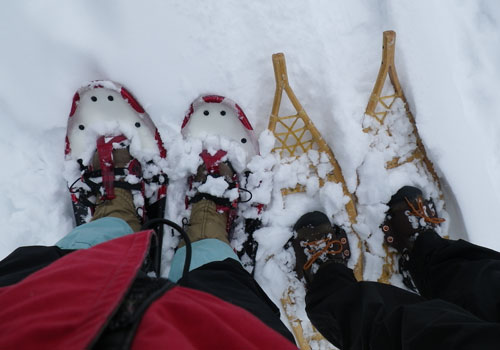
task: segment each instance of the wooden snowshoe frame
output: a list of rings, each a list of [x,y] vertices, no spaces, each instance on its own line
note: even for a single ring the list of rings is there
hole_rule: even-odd
[[[404,105],[407,117],[412,125],[413,131],[416,141],[416,147],[411,156],[402,160],[398,157],[396,157],[386,163],[386,169],[392,169],[410,162],[421,162],[427,170],[432,176],[439,189],[441,189],[439,178],[436,173],[433,165],[428,157],[420,136],[417,129],[415,120],[412,114],[398,78],[394,62],[395,52],[396,33],[393,31],[385,31],[383,34],[383,48],[381,65],[375,85],[366,108],[365,114],[375,119],[383,126],[387,115],[390,111],[395,101],[400,98]],[[395,261],[397,254],[384,243],[384,249],[386,253],[385,261],[382,270],[382,274],[377,281],[388,284],[391,277],[394,272]],[[383,96],[383,89],[388,77],[394,91],[392,95]],[[362,130],[367,133],[371,132],[372,128],[367,128]],[[386,131],[390,134],[390,130]]]
[[[352,195],[347,189],[341,170],[335,157],[332,151],[312,122],[295,95],[289,84],[286,65],[285,57],[283,53],[277,53],[272,56],[276,83],[276,89],[271,113],[268,128],[276,136],[276,143],[273,152],[277,152],[283,157],[298,158],[301,154],[306,153],[310,150],[315,150],[326,154],[334,170],[325,176],[327,181],[341,184],[345,195],[349,197],[350,199],[346,206],[347,213],[352,224],[356,223],[356,218],[357,214]],[[295,115],[279,117],[279,112],[282,100],[283,92],[285,92],[297,113]],[[283,196],[294,193],[305,192],[304,186],[299,185],[294,188],[290,188],[282,189]],[[325,185],[325,180],[320,178],[320,186]],[[285,130],[284,132],[278,130],[278,126]]]
[[[320,187],[328,181],[341,184],[345,195],[351,199],[345,206],[351,224],[356,223],[357,212],[354,203],[354,198],[348,190],[339,165],[332,151],[312,122],[295,95],[289,84],[284,53],[277,53],[272,56],[276,83],[276,89],[268,128],[276,137],[274,152],[278,152],[281,157],[295,159],[310,150],[314,150],[325,153],[333,168],[332,172],[326,175],[326,179],[320,179]],[[323,336],[313,327],[314,332],[310,337],[305,337],[301,321],[287,310],[296,303],[292,299],[294,291],[290,287],[281,300],[282,304],[300,349],[305,350],[311,350],[310,342],[324,340]],[[283,93],[285,92],[296,111],[295,115],[279,117],[279,114]],[[363,270],[363,256],[361,253],[354,269],[354,273],[357,279],[361,281]],[[283,196],[294,193],[305,192],[305,188],[300,185],[294,188],[287,188],[281,190]],[[358,236],[358,248],[361,252],[361,241]],[[279,126],[284,131],[278,131]]]
[[[415,120],[411,112],[397,75],[394,61],[395,51],[396,33],[393,31],[385,31],[383,34],[383,49],[381,66],[379,71],[378,76],[367,106],[365,114],[374,118],[383,126],[386,117],[393,105],[395,101],[399,98],[403,101],[408,119],[412,125],[416,141],[417,146],[411,157],[401,161],[398,156],[386,163],[386,168],[391,169],[418,159],[423,161],[427,169],[433,177],[435,182],[439,184],[439,179],[432,163],[427,156],[426,151],[418,132]],[[394,94],[383,96],[382,92],[388,76],[394,90]],[[372,129],[364,129],[365,132],[370,132]],[[380,112],[376,112],[378,106]]]

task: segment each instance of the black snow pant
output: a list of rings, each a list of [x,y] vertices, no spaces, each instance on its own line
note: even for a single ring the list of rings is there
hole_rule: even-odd
[[[269,298],[249,273],[244,269],[240,263],[233,259],[229,258],[222,261],[216,261],[201,266],[189,272],[187,276],[178,281],[179,285],[209,293],[227,302],[231,303],[244,309],[251,313],[258,318],[268,326],[281,334],[295,344],[294,338],[292,334],[280,319],[280,313],[278,308]]]
[[[340,264],[333,263],[321,266],[309,288],[306,298],[308,316],[317,329],[331,342],[341,349],[417,349],[421,350],[446,349],[500,349],[500,253],[461,240],[457,241],[445,240],[431,230],[418,236],[410,256],[410,272],[421,296],[399,288],[375,282],[356,282],[352,270]]]

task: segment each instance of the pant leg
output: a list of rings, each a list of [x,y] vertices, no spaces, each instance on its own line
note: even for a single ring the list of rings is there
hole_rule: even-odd
[[[357,282],[351,270],[341,264],[331,263],[321,267],[310,285],[306,298],[306,310],[312,323],[328,340],[341,349],[384,349],[419,349],[431,350],[454,349],[497,349],[500,342],[500,324],[485,322],[458,306],[439,299],[428,300],[420,296],[399,288],[375,282]]]
[[[484,320],[494,322],[500,322],[500,253],[462,240],[455,241],[443,239],[433,231],[427,231],[419,236],[411,253],[409,263],[409,268],[415,283],[421,294],[427,298],[440,298],[458,305],[464,308]]]
[[[218,239],[203,239],[192,243],[192,257],[190,263],[190,271],[214,261],[223,261],[228,258],[230,258],[241,263],[238,257],[232,248],[224,242]],[[177,250],[173,258],[168,276],[169,281],[177,282],[182,276],[185,262],[186,252],[186,247],[184,246]]]
[[[131,191],[117,187],[113,188],[115,193],[115,199],[103,201],[100,199],[97,200],[97,204],[93,215],[91,221],[112,217],[118,218],[126,222],[133,232],[140,232],[141,226],[134,203]]]
[[[32,273],[37,271],[48,265],[63,256],[77,249],[84,249],[92,247],[96,245],[134,232],[124,220],[114,217],[105,217],[76,227],[60,240],[53,246],[46,247],[42,246],[33,246],[21,247],[17,249],[0,262],[0,287],[16,283],[23,279]]]
[[[123,236],[134,233],[131,227],[123,219],[116,217],[104,217],[76,227],[55,244],[62,249],[69,249],[73,250],[90,248],[98,244]]]
[[[49,265],[63,256],[72,252],[74,250],[67,250],[54,246],[47,247],[43,246],[27,246],[18,248],[6,257],[0,262],[0,287],[7,286],[19,282],[33,273]]]
[[[242,267],[241,263],[233,259],[229,258],[222,261],[216,261],[206,264],[191,271],[186,278],[180,279],[178,283],[182,286],[195,289],[209,293],[223,300],[243,308],[253,314],[267,325],[281,334],[294,343],[294,337],[285,325],[281,322],[279,309],[276,306],[269,298],[249,273]]]

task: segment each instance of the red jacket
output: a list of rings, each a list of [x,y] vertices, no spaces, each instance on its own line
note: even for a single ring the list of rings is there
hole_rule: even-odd
[[[83,349],[88,347],[100,334],[120,304],[141,266],[149,248],[151,231],[143,231],[104,243],[87,250],[80,250],[65,256],[16,284],[0,289],[0,349]],[[293,344],[245,310],[203,292],[187,288],[176,286],[151,304],[141,320],[132,344],[132,349],[297,349]]]

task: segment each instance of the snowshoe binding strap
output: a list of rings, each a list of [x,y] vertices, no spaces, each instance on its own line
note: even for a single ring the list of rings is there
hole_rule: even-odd
[[[113,143],[121,142],[126,140],[126,137],[122,135],[111,138],[107,143],[104,135],[97,140],[97,150],[99,157],[100,166],[102,175],[102,184],[104,192],[102,198],[104,200],[110,200],[115,198],[114,189],[115,175],[114,171],[113,158]]]
[[[93,210],[96,206],[95,200],[90,200],[91,197],[96,197],[103,201],[110,200],[115,198],[115,188],[121,188],[127,190],[135,190],[144,193],[144,183],[153,183],[163,184],[168,181],[167,176],[156,176],[150,179],[146,180],[142,177],[142,167],[140,163],[137,159],[131,157],[126,147],[126,137],[122,135],[109,138],[106,142],[106,137],[102,136],[97,140],[97,151],[93,161],[88,166],[79,161],[81,172],[81,176],[73,182],[69,188],[74,203],[78,203]],[[141,180],[136,183],[132,183],[124,180],[128,175],[133,175]],[[121,148],[114,148],[113,144],[120,143]],[[87,186],[76,185],[79,181]]]
[[[218,150],[214,155],[211,155],[207,150],[203,150],[200,154],[200,156],[202,159],[205,165],[206,169],[209,174],[220,173],[220,171],[219,166],[221,162],[223,157],[227,154],[227,152],[222,150]]]
[[[227,190],[238,189],[239,192],[239,183],[237,174],[230,163],[221,159],[226,156],[227,152],[223,150],[218,150],[214,155],[210,154],[207,150],[203,150],[200,154],[203,164],[199,167],[196,175],[192,176],[189,180],[189,187],[192,191],[194,183],[199,183],[204,184],[207,180],[208,176],[215,178],[223,177],[228,186]],[[186,198],[186,205],[192,204],[204,199],[212,201],[216,203],[218,211],[228,212],[229,214],[236,209],[239,199],[231,201],[230,199],[216,196],[202,192],[197,192],[192,198]]]
[[[217,210],[220,210],[226,212],[232,209],[232,203],[226,198],[222,198],[211,195],[207,193],[197,193],[193,198],[189,199],[188,200],[188,204],[193,204],[198,202],[202,200],[209,200],[215,203],[217,207]]]

